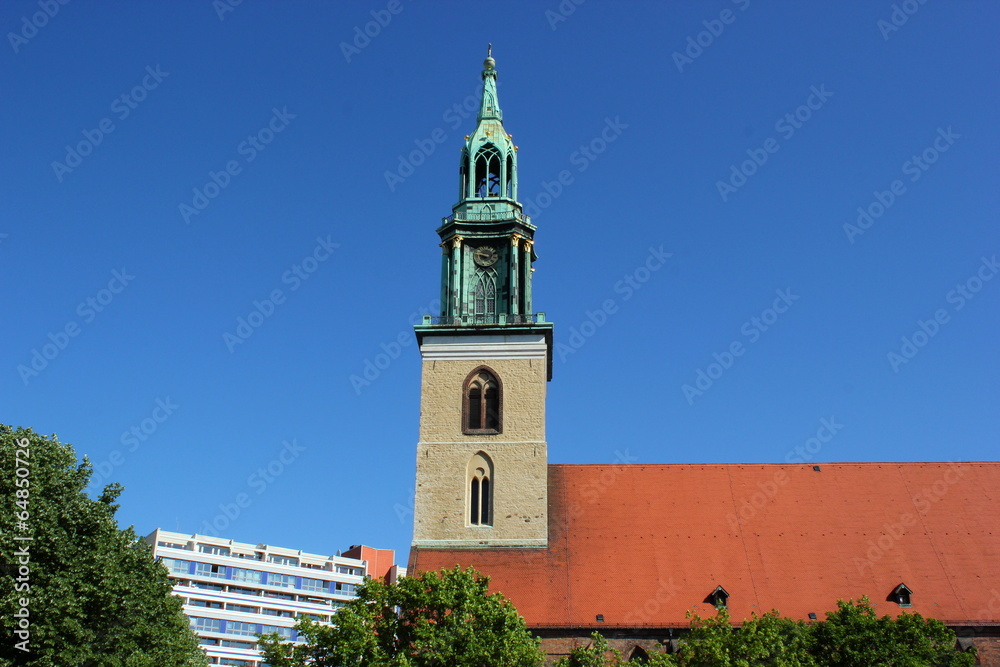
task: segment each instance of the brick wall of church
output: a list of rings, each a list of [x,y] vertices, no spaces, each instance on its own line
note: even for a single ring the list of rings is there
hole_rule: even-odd
[[[541,545],[547,538],[547,447],[545,440],[546,363],[544,359],[500,359],[496,360],[449,360],[423,361],[420,439],[417,449],[417,484],[414,511],[414,543],[432,546],[439,540],[456,540],[471,546],[486,540],[497,546],[512,545],[519,541]],[[495,435],[463,435],[462,430],[462,389],[467,376],[479,365],[486,365],[494,371],[502,384],[502,433]],[[493,464],[493,526],[468,526],[467,464],[479,450],[489,455]]]

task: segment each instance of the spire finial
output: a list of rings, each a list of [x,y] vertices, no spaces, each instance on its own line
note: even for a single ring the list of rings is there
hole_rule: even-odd
[[[488,43],[488,57],[491,57],[492,44],[490,43]]]
[[[492,57],[492,44],[490,43],[488,44],[487,57],[484,63],[484,67],[489,70],[495,69],[495,61]]]

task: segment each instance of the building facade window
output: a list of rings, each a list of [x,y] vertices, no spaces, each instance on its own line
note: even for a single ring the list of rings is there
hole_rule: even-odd
[[[210,608],[223,609],[223,602],[197,599],[191,599],[189,603],[192,606],[198,606],[203,607]]]
[[[279,556],[275,555],[271,555],[268,559],[271,563],[296,566],[298,565],[298,559],[293,557]]]
[[[479,526],[492,526],[493,504],[493,467],[491,459],[484,452],[479,452],[471,458],[467,472],[467,478],[469,493],[468,507],[470,525]]]
[[[261,584],[262,578],[262,573],[259,571],[240,568],[233,568],[231,579],[236,581]]]
[[[230,555],[230,550],[226,547],[211,545],[203,544],[199,545],[199,552],[206,553],[216,555],[221,555],[226,556]]]
[[[497,434],[502,432],[502,386],[494,371],[483,366],[476,369],[467,377],[463,389],[463,434]]]
[[[290,618],[294,617],[294,613],[289,610],[282,610],[269,608],[265,608],[261,611],[264,615],[286,617]]]
[[[195,575],[217,578],[226,578],[226,567],[221,565],[205,563],[196,563]]]
[[[216,591],[220,592],[224,590],[225,586],[218,584],[213,584],[211,583],[194,581],[189,584],[193,587],[201,589]]]
[[[265,625],[261,625],[261,634],[267,634],[276,633],[286,639],[291,639],[292,635],[292,628],[279,626]]]
[[[219,632],[220,630],[221,623],[220,619],[197,617],[191,617],[191,625],[196,632]]]
[[[322,580],[303,577],[301,580],[301,589],[309,591],[320,591],[324,592],[329,590],[329,582]]]
[[[175,574],[187,574],[189,571],[189,561],[169,558],[162,558],[161,561],[167,568],[170,573]]]
[[[245,636],[252,636],[257,634],[257,624],[251,623],[232,621],[228,621],[226,627],[226,634]]]

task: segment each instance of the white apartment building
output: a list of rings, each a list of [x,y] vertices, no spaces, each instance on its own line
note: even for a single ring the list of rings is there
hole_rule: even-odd
[[[255,642],[256,634],[275,632],[293,641],[298,638],[294,626],[298,617],[309,616],[322,622],[330,622],[337,609],[356,595],[355,590],[366,576],[384,578],[391,581],[404,573],[393,563],[393,551],[360,546],[351,547],[344,555],[325,556],[261,544],[256,545],[197,534],[189,535],[157,529],[144,538],[153,548],[154,556],[165,565],[175,583],[173,592],[184,601],[184,610],[211,664],[247,667],[265,667]]]

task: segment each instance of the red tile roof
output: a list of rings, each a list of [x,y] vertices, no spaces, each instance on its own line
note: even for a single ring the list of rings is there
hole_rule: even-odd
[[[833,463],[786,465],[549,465],[549,549],[412,549],[411,572],[472,565],[492,578],[491,588],[509,597],[531,627],[689,626],[684,613],[691,609],[704,617],[715,613],[705,599],[719,585],[730,594],[729,607],[734,621],[776,608],[785,616],[803,619],[835,608],[837,600],[869,595],[880,613],[900,613],[901,608],[885,598],[902,582],[913,591],[911,611],[955,624],[1000,624],[1000,463]]]

